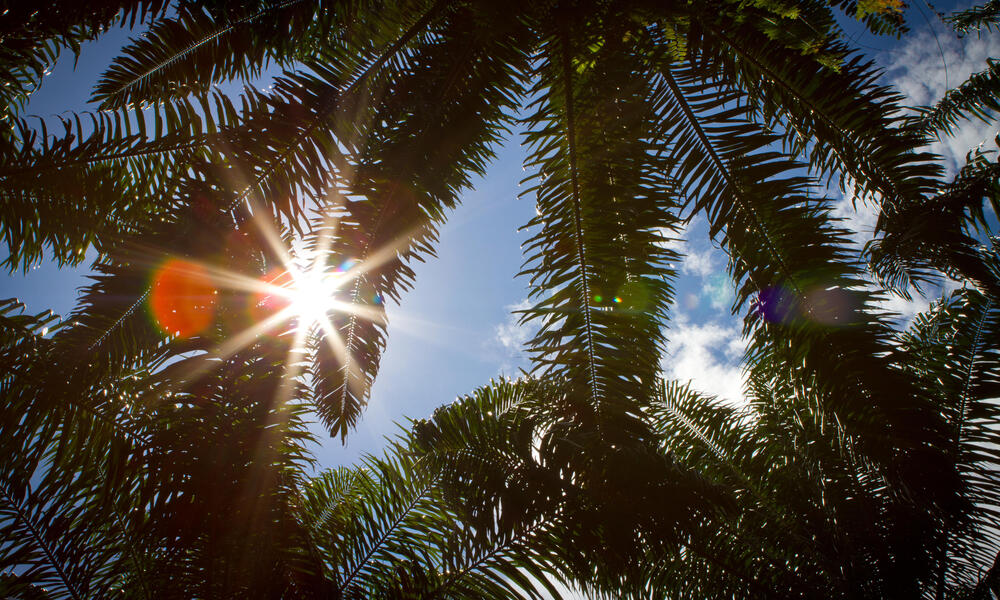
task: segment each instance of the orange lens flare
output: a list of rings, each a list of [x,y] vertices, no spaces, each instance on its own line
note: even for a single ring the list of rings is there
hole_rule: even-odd
[[[159,327],[167,333],[181,337],[190,337],[202,332],[211,325],[216,310],[217,290],[207,270],[198,264],[179,259],[171,259],[162,265],[154,274],[152,288],[149,302],[152,314]]]

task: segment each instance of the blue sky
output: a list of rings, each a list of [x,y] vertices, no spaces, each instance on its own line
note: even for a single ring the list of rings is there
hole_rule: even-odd
[[[437,259],[416,265],[416,287],[404,296],[402,306],[389,305],[389,341],[368,410],[346,446],[326,438],[316,454],[322,467],[353,462],[362,452],[377,452],[405,417],[424,418],[436,407],[501,375],[515,376],[527,364],[519,346],[531,333],[518,326],[510,311],[526,300],[525,280],[514,278],[523,263],[519,245],[528,235],[516,230],[534,215],[534,201],[518,197],[523,153],[516,136],[501,149],[488,177],[476,183],[441,231]],[[708,241],[704,223],[696,219],[675,246],[688,253],[680,268],[670,339],[662,364],[666,376],[693,380],[696,388],[738,403],[742,378],[738,362],[744,346],[740,336],[740,322],[728,313],[732,297],[724,255]],[[970,37],[958,42],[938,25],[938,38],[930,34],[920,10],[909,10],[912,33],[900,42],[859,32],[857,39],[887,70],[886,77],[917,103],[930,103],[973,71],[984,67],[986,56],[1000,56],[1000,39]],[[115,32],[109,40],[86,48],[74,73],[72,60],[62,60],[33,99],[30,112],[46,115],[82,106],[98,73],[126,36]],[[46,262],[26,275],[0,276],[0,298],[19,296],[33,313],[49,309],[66,315],[74,304],[77,288],[85,284],[86,268],[61,270]],[[982,142],[991,148],[996,131],[980,123],[965,127],[953,138],[935,146],[955,167],[968,150]],[[848,200],[840,200],[834,210],[863,239],[874,224],[874,214],[863,206],[855,213]],[[928,304],[924,298],[909,302],[894,298],[886,306],[900,313],[903,322]]]

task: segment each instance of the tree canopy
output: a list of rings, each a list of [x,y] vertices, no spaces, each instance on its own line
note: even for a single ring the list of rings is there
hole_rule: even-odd
[[[998,104],[994,61],[930,107],[908,107],[871,62],[844,41],[838,19],[856,19],[876,34],[903,35],[902,3],[886,0],[563,1],[304,0],[203,3],[125,0],[11,7],[0,18],[3,126],[0,130],[0,231],[10,272],[47,260],[74,266],[95,251],[95,276],[65,320],[0,300],[0,592],[10,598],[541,598],[571,584],[597,597],[984,598],[999,594],[1000,257],[995,236],[999,170],[993,153],[976,151],[952,180],[926,145],[971,118],[993,123]],[[512,134],[527,147],[523,197],[536,203],[521,271],[532,301],[519,317],[537,331],[526,345],[532,369],[517,381],[493,381],[414,424],[381,455],[312,476],[307,420],[315,417],[343,441],[362,417],[386,342],[385,302],[399,302],[414,280],[413,263],[434,256],[438,229]],[[697,214],[726,254],[746,340],[746,406],[729,407],[660,373],[681,256],[669,242]],[[59,57],[121,25],[137,33],[94,84],[91,110],[42,120],[25,114],[31,93]],[[946,277],[962,283],[901,332],[879,303],[888,293],[907,294]],[[840,193],[878,210],[877,232],[860,254],[831,208]],[[949,17],[958,31],[990,33],[1000,15],[994,1]],[[265,73],[277,73],[266,90],[253,87]]]

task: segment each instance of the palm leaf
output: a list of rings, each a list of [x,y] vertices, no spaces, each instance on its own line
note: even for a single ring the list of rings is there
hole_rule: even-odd
[[[929,433],[943,429],[925,400],[885,358],[891,334],[887,323],[871,312],[872,295],[858,289],[864,279],[849,249],[846,232],[831,225],[828,209],[809,195],[810,180],[803,178],[798,163],[770,149],[776,138],[758,129],[739,97],[700,80],[696,62],[662,66],[661,83],[671,98],[661,122],[665,136],[676,141],[671,145],[678,168],[675,175],[696,210],[706,213],[713,237],[724,232],[721,242],[731,257],[730,269],[737,285],[736,308],[754,299],[745,321],[745,331],[754,333],[748,355],[750,369],[766,369],[769,377],[788,377],[806,386],[823,385],[825,408],[865,445],[865,451],[897,477],[899,452],[919,454],[941,469],[941,481],[952,482]],[[926,480],[913,474],[893,483],[926,489]],[[933,493],[950,495],[949,482]]]
[[[519,75],[527,60],[514,43],[525,32],[518,22],[500,16],[487,22],[475,20],[472,11],[452,9],[435,28],[434,37],[413,45],[410,63],[396,75],[398,80],[373,107],[372,124],[329,193],[329,208],[322,212],[306,244],[314,252],[326,247],[328,264],[335,267],[347,261],[356,264],[345,290],[345,308],[330,315],[340,339],[336,342],[320,335],[315,341],[316,362],[313,373],[318,412],[326,425],[343,438],[354,425],[364,407],[384,343],[384,301],[398,301],[402,292],[413,284],[412,263],[433,255],[437,226],[443,223],[449,210],[457,206],[461,193],[471,185],[471,176],[483,174],[510,123],[516,95],[520,92]]]
[[[586,15],[551,14],[540,25],[546,35],[538,57],[531,113],[526,119],[530,188],[522,194],[535,199],[537,216],[526,226],[534,231],[526,246],[526,269],[534,305],[523,313],[522,322],[538,322],[538,332],[528,345],[536,373],[569,381],[571,388],[567,408],[584,420],[610,424],[608,435],[630,435],[633,405],[651,393],[663,340],[661,331],[673,293],[671,281],[678,256],[661,242],[679,227],[677,191],[660,175],[671,167],[657,148],[662,139],[648,127],[663,99],[647,82],[648,70],[642,59],[648,40],[634,21],[611,11]]]
[[[957,87],[949,90],[934,106],[922,109],[911,125],[917,130],[937,134],[953,135],[957,126],[964,121],[974,118],[984,123],[988,123],[995,119],[995,112],[1000,110],[1000,62],[988,57],[986,69],[972,74],[969,78]]]
[[[974,6],[963,11],[957,11],[945,19],[961,34],[966,34],[973,30],[977,31],[984,29],[991,31],[996,27],[996,23],[1000,14],[1000,3],[995,0],[989,0],[981,5]]]
[[[944,524],[945,535],[934,583],[938,595],[947,589],[974,585],[983,569],[990,565],[1000,549],[1000,539],[992,528],[1000,512],[997,474],[1000,456],[996,449],[996,433],[994,425],[1000,417],[1000,407],[995,400],[1000,394],[997,365],[1000,353],[994,341],[1000,322],[1000,311],[989,297],[975,290],[966,289],[955,292],[937,303],[930,312],[920,316],[902,337],[902,348],[907,366],[936,397],[950,428],[949,455],[955,462],[963,479],[963,495],[973,506],[955,522]]]
[[[942,274],[971,282],[993,297],[1000,296],[1000,286],[981,247],[983,234],[990,236],[992,227],[986,209],[987,205],[996,211],[1000,197],[997,185],[1000,167],[984,153],[970,154],[968,162],[944,192],[931,197],[909,201],[882,214],[877,228],[885,234],[869,242],[865,249],[872,271],[884,285],[905,294],[910,286],[920,287],[923,283],[939,284]]]

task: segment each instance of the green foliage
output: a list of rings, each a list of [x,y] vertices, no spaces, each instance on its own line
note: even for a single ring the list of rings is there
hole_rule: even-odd
[[[96,249],[95,275],[68,319],[24,314],[15,300],[0,304],[0,591],[11,598],[497,598],[558,596],[557,582],[606,598],[686,597],[889,598],[983,596],[996,579],[997,535],[998,259],[993,234],[998,169],[990,154],[974,153],[953,183],[923,148],[930,134],[995,109],[993,64],[917,119],[902,117],[900,95],[878,83],[878,70],[839,41],[834,9],[862,19],[875,32],[902,33],[895,2],[570,2],[288,1],[273,3],[127,3],[5,14],[0,19],[4,112],[0,156],[0,227],[10,272],[47,258],[74,265]],[[538,329],[528,344],[532,375],[493,383],[413,424],[384,455],[310,477],[308,420],[315,418],[343,441],[362,416],[387,338],[386,301],[399,302],[414,280],[413,262],[433,257],[438,228],[515,130],[527,148],[524,200],[536,202],[522,269],[533,303],[520,317]],[[659,377],[680,255],[667,244],[695,214],[707,218],[711,237],[727,252],[745,334],[749,405],[740,411]],[[222,281],[255,281],[281,267],[292,240],[326,272],[347,271],[320,328],[296,316],[260,335],[253,286],[235,284],[199,301],[213,316],[199,331],[178,332],[150,318],[165,260],[184,261]],[[23,116],[26,99],[60,54],[122,23],[145,28],[95,83],[93,112],[42,120]],[[900,335],[869,277],[902,292],[942,273],[967,282]],[[879,236],[867,248],[868,272],[818,189],[831,181],[880,209]],[[992,3],[954,22],[987,23]],[[277,73],[266,90],[254,88],[263,73]]]
[[[948,17],[947,19],[958,32],[963,34],[984,29],[991,31],[996,27],[997,20],[1000,15],[1000,3],[995,0],[989,0],[981,5],[975,6],[963,11],[959,11]]]
[[[1000,90],[1000,63],[993,59],[987,58],[987,69],[973,74],[959,86],[947,92],[943,98],[933,107],[925,111],[918,119],[917,126],[929,132],[938,132],[951,135],[956,125],[972,116],[987,124],[996,118],[994,113],[1000,109],[1000,101],[998,97]]]

